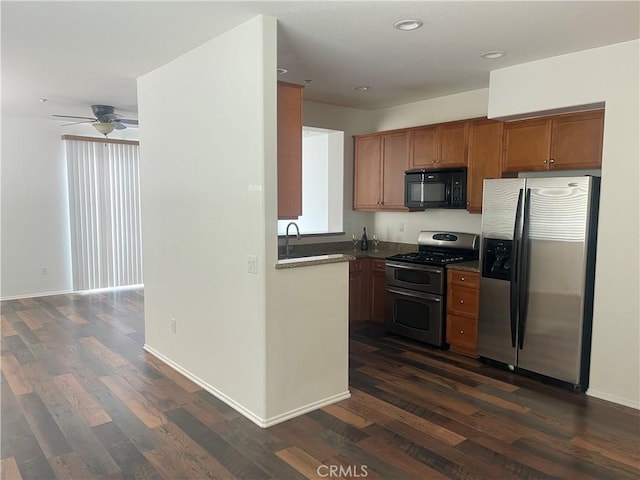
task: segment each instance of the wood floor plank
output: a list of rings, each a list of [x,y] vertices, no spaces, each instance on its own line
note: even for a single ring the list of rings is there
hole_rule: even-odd
[[[203,389],[202,388],[163,362],[162,362],[152,355],[144,351],[144,359],[156,369],[165,376],[169,378],[187,392],[192,393]]]
[[[31,384],[26,377],[23,368],[17,360],[14,355],[2,355],[0,359],[0,368],[8,383],[14,395],[18,396],[34,392]]]
[[[386,414],[395,419],[412,426],[428,435],[435,437],[449,445],[456,445],[462,442],[465,438],[458,434],[422,418],[417,416],[366,393],[361,391],[356,390],[351,393],[356,400],[370,406],[381,410]]]
[[[18,397],[18,403],[30,427],[46,457],[52,457],[71,453],[72,449],[68,443],[66,438],[40,398],[35,392]]]
[[[340,405],[332,404],[321,409],[329,414],[359,429],[361,429],[367,426],[372,424],[373,422],[365,418],[354,412],[347,409]]]
[[[40,320],[35,316],[33,312],[29,311],[20,311],[16,313],[20,319],[25,323],[30,330],[34,332],[42,328],[42,324]]]
[[[89,427],[91,427],[105,423],[110,422],[111,418],[109,416],[95,399],[94,397],[87,392],[72,374],[67,374],[54,377],[55,383],[72,406],[85,421]]]
[[[86,319],[79,315],[68,307],[61,306],[56,308],[61,314],[74,323],[80,325],[89,323]]]
[[[115,328],[125,335],[132,333],[137,331],[136,330],[120,320],[116,317],[112,315],[104,313],[105,314],[97,314],[96,316],[111,326]]]
[[[0,328],[1,336],[3,337],[14,336],[18,334],[11,323],[4,314],[0,314]]]
[[[95,355],[106,364],[113,368],[123,366],[127,364],[127,360],[109,349],[94,337],[85,337],[79,339],[79,343]]]
[[[318,470],[322,463],[304,451],[297,447],[290,447],[276,452],[276,455],[308,479],[314,479],[319,477]]]
[[[67,454],[50,458],[49,462],[56,478],[63,479],[75,479],[88,480],[96,478],[89,468],[82,460],[77,452],[72,452]]]
[[[117,375],[101,377],[101,381],[118,397],[122,400],[133,413],[149,428],[154,428],[167,422],[166,418],[160,410],[137,391],[123,379]]]
[[[4,480],[22,480],[23,477],[21,475],[17,464],[14,457],[9,457],[1,460],[0,463],[0,478]]]
[[[220,436],[208,428],[185,410],[181,408],[167,413],[169,419],[174,423],[205,450],[216,459],[235,476],[246,478],[268,478],[268,474],[251,460],[243,455]]]
[[[109,422],[92,427],[91,430],[121,469],[122,476],[126,479],[158,479],[162,477],[141,452],[114,422]]]

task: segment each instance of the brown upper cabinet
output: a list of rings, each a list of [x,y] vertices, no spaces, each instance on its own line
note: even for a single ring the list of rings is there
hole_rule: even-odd
[[[467,210],[471,213],[481,213],[483,196],[483,179],[501,178],[502,154],[503,122],[485,119],[470,122],[469,134],[468,151],[467,196]]]
[[[355,137],[354,152],[354,209],[358,210],[381,211],[385,210],[396,211],[406,211],[404,204],[404,173],[408,168],[409,134],[407,130],[390,132],[383,134],[372,134]]]
[[[503,172],[509,172],[578,169],[601,168],[604,118],[604,110],[598,110],[516,121],[505,123],[503,141]]]
[[[461,167],[467,166],[467,149],[469,126],[469,122],[453,122],[436,125],[415,128],[410,130],[410,157],[409,168],[413,169],[422,168],[438,168]]]
[[[297,219],[302,213],[302,86],[282,82],[278,82],[277,91],[277,159],[278,203],[278,219]]]

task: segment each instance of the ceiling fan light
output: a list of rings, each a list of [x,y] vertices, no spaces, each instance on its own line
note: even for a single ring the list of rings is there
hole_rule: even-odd
[[[113,131],[115,127],[112,123],[108,122],[94,122],[92,124],[97,131],[105,135],[105,136],[112,132]]]

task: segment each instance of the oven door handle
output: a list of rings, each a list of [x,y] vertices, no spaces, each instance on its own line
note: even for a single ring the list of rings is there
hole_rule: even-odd
[[[408,265],[396,263],[387,262],[385,265],[389,267],[397,269],[414,270],[424,271],[430,273],[434,273],[438,274],[441,273],[441,269],[416,264]]]
[[[435,302],[441,302],[441,297],[433,295],[421,293],[415,293],[405,290],[399,290],[394,288],[386,287],[386,291],[393,294],[415,298],[427,300]]]

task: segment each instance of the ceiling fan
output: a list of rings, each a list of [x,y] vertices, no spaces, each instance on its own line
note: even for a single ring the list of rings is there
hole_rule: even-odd
[[[127,125],[138,125],[138,120],[124,118],[123,115],[115,113],[115,107],[106,105],[92,105],[91,108],[95,118],[64,115],[52,115],[53,117],[64,118],[79,120],[65,125],[71,125],[83,123],[90,123],[101,133],[105,135],[105,137],[115,129],[120,130],[127,128]]]

